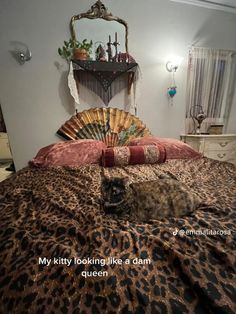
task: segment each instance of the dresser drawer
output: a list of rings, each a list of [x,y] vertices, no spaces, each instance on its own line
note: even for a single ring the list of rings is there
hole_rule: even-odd
[[[200,146],[201,146],[200,143],[201,145],[200,141],[193,140],[189,139],[184,139],[184,142],[192,147],[195,151],[199,152],[201,151]]]
[[[226,151],[221,150],[215,151],[211,150],[204,153],[204,156],[221,161],[225,161],[230,162],[234,164],[236,164],[236,150]]]
[[[209,135],[199,134],[201,135],[188,135],[184,134],[179,137],[183,140],[188,144],[194,149],[203,154],[204,156],[221,161],[224,161],[232,163],[236,165],[236,134]]]
[[[230,139],[224,138],[226,139],[210,139],[212,140],[205,139],[205,145],[204,150],[207,151],[217,151],[217,150],[221,151],[225,151],[236,150],[236,138]]]

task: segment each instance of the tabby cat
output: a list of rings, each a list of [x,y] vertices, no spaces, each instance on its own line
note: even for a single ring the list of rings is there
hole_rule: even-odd
[[[103,200],[103,209],[108,214],[115,214],[119,216],[129,215],[130,218],[141,222],[166,217],[180,217],[191,214],[200,204],[201,200],[196,194],[189,192],[187,187],[183,183],[179,182],[176,178],[165,175],[156,180],[128,184],[128,178],[112,177],[111,178],[105,177],[103,178],[101,187]]]

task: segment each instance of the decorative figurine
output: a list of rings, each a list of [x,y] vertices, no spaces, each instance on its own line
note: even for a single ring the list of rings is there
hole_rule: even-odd
[[[106,54],[105,50],[101,44],[97,47],[96,52],[96,61],[107,61],[106,58]]]
[[[117,61],[120,62],[132,63],[136,63],[135,59],[130,55],[131,54],[119,52],[117,57]]]

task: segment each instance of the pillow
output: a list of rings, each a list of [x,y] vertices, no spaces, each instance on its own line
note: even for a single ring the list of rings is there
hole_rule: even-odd
[[[165,147],[166,151],[166,159],[184,159],[199,158],[203,155],[195,151],[192,147],[185,143],[179,140],[170,138],[148,137],[142,137],[144,138],[139,138],[131,140],[128,144],[128,145],[132,146],[141,145],[141,146],[146,145],[158,145],[162,144]]]
[[[164,146],[160,144],[155,145],[137,146],[124,146],[108,148],[103,151],[102,156],[102,165],[105,167],[120,166],[140,164],[148,164],[161,163],[165,162],[166,154]]]
[[[40,149],[35,158],[28,164],[38,167],[63,166],[80,166],[88,164],[99,164],[101,159],[103,149],[106,149],[107,146],[102,142],[97,140],[87,139],[81,140],[73,140],[66,142],[62,142],[50,145]]]

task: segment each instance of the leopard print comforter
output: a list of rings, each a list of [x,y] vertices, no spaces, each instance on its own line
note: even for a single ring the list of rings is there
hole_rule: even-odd
[[[235,257],[236,245],[235,239],[236,223],[235,207],[236,199],[236,168],[228,163],[223,163],[205,158],[195,160],[171,160],[161,165],[144,165],[110,168],[102,168],[96,165],[74,168],[59,167],[43,169],[26,168],[0,184],[0,313],[110,313],[138,314],[147,313],[235,313],[236,291]],[[154,220],[147,224],[139,224],[125,219],[121,220],[105,214],[100,206],[101,200],[101,176],[104,171],[107,176],[128,176],[133,183],[157,178],[162,173],[172,173],[203,199],[204,203],[191,217]],[[102,265],[98,263],[86,264],[76,262],[85,259],[106,260],[110,258],[122,260],[121,264],[113,263]],[[189,234],[188,230],[200,230],[201,234]],[[217,234],[205,234],[208,229],[215,230]],[[75,259],[69,266],[65,261]],[[226,234],[218,234],[219,230]]]

